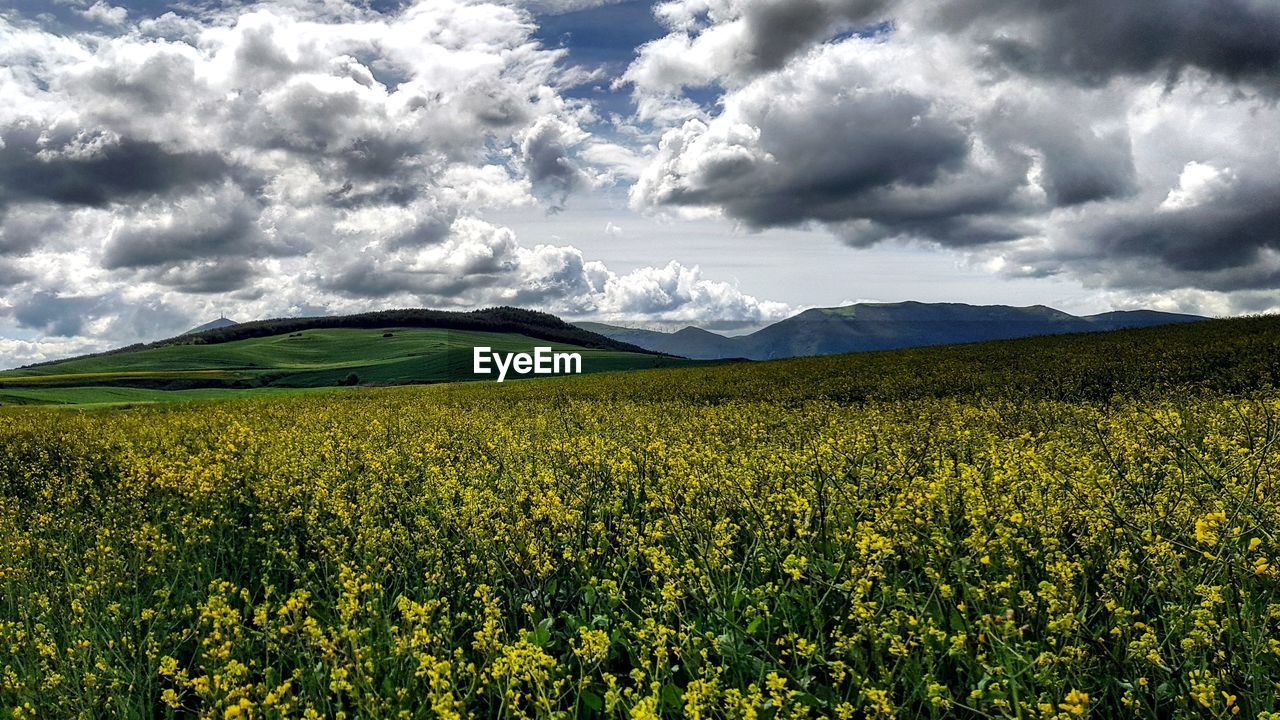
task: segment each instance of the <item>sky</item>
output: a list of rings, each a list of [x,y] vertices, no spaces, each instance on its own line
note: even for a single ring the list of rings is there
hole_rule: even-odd
[[[767,324],[809,307],[908,300],[1050,306],[1080,314],[1141,307],[1219,316],[1280,310],[1280,3],[1270,0],[1061,0],[1020,4],[996,0],[265,0],[5,0],[0,3],[0,368],[172,336],[223,314],[236,320],[412,307],[460,309],[513,304],[577,318],[668,330],[691,324],[733,332]]]

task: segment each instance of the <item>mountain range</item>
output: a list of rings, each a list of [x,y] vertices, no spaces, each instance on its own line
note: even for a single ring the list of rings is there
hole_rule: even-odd
[[[979,306],[956,303],[903,302],[899,303],[862,303],[832,308],[813,308],[744,336],[726,336],[693,326],[672,333],[591,322],[575,323],[578,327],[646,350],[695,359],[742,358],[760,360],[976,342],[1035,336],[1115,330],[1194,322],[1206,319],[1199,316],[1144,310],[1110,312],[1079,317],[1043,305],[1016,307],[999,305]]]

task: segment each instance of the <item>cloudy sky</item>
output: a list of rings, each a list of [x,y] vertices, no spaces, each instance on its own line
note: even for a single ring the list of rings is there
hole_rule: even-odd
[[[1280,309],[1280,4],[1274,0],[672,0],[657,3],[590,0],[190,0],[6,0],[0,4],[0,368],[171,335],[224,313],[236,320],[412,306],[471,308],[505,303],[645,326],[745,327],[779,319],[801,308],[865,300],[1045,304],[1078,313],[1144,306],[1219,315]]]

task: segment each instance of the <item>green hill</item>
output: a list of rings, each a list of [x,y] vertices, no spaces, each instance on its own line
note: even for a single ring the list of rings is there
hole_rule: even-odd
[[[655,352],[580,328],[548,313],[504,306],[465,312],[424,309],[400,309],[345,315],[269,319],[238,323],[227,321],[223,318],[200,326],[178,336],[150,343],[130,345],[101,353],[82,356],[77,360],[133,353],[144,350],[180,345],[216,344],[295,333],[308,330],[339,329],[427,328],[431,329],[516,334],[538,339],[582,347],[641,353]],[[58,360],[24,366],[21,371],[54,365],[61,365],[66,361]]]
[[[609,347],[609,341],[596,343],[602,348],[552,341],[517,333],[487,332],[434,328],[396,327],[358,328],[338,326],[216,342],[181,343],[177,341],[0,372],[0,404],[132,402],[190,398],[203,399],[244,389],[296,389],[333,387],[347,384],[386,385],[472,380],[472,348],[485,345],[499,352],[527,352],[538,346],[582,354],[584,373],[677,365],[685,360]]]

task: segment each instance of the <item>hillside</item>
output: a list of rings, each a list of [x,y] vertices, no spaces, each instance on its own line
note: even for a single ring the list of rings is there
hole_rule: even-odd
[[[1093,332],[1203,321],[1203,317],[1150,311],[1122,311],[1079,317],[1047,307],[976,306],[956,303],[937,304],[906,302],[889,304],[867,303],[841,307],[811,309],[747,335],[728,337],[697,328],[686,328],[674,333],[632,329],[594,323],[581,323],[579,327],[654,351],[701,359],[741,357],[758,360],[989,341],[1046,335]]]
[[[248,389],[318,388],[352,384],[390,385],[472,380],[472,347],[487,346],[502,352],[527,352],[537,345],[582,354],[584,373],[665,366],[683,362],[654,354],[553,342],[520,334],[405,327],[354,328],[341,327],[301,330],[280,334],[219,342],[157,344],[143,348],[84,357],[0,373],[0,402],[15,403],[46,402],[62,403],[138,401],[183,398],[163,394],[182,390],[197,398],[211,397],[210,391],[230,392]]]
[[[572,325],[551,314],[511,307],[497,307],[466,312],[423,309],[399,309],[347,315],[271,319],[229,324],[215,321],[174,337],[150,343],[131,345],[108,351],[79,357],[76,361],[172,346],[214,344],[283,335],[309,330],[330,329],[361,329],[414,328],[511,334],[579,347],[645,354],[654,352],[591,332]],[[18,370],[28,370],[62,364],[67,360],[58,360],[24,366]]]

